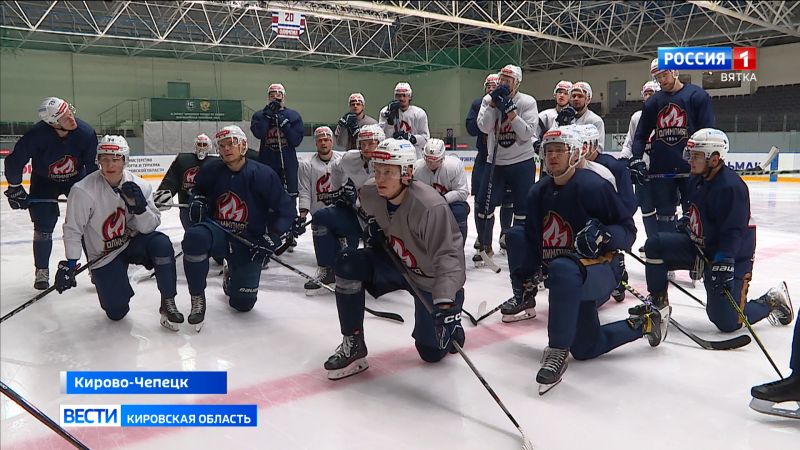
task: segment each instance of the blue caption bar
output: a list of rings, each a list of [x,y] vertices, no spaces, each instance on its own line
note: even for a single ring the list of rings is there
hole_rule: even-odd
[[[222,371],[163,371],[105,372],[71,371],[61,373],[61,382],[62,392],[68,394],[227,394],[227,373]]]
[[[257,405],[128,405],[122,404],[121,409],[121,426],[126,427],[257,427]]]
[[[733,70],[733,53],[732,48],[728,47],[658,47],[658,66],[660,70]]]

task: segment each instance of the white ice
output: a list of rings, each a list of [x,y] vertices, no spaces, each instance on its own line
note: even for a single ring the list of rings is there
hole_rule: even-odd
[[[186,325],[176,334],[159,326],[159,295],[153,278],[136,283],[130,312],[120,323],[107,320],[86,273],[78,276],[78,287],[59,295],[53,292],[1,325],[0,379],[57,421],[60,404],[181,403],[253,403],[259,406],[258,428],[70,428],[90,449],[215,448],[325,449],[519,449],[520,435],[459,356],[453,354],[438,364],[426,364],[418,358],[412,341],[413,311],[411,297],[403,292],[367,300],[368,307],[400,313],[407,322],[398,324],[366,315],[365,331],[371,369],[341,382],[328,381],[322,365],[341,340],[333,295],[305,297],[301,278],[276,264],[262,274],[259,299],[253,311],[241,314],[229,307],[222,292],[218,266],[212,263],[207,292],[209,302],[205,326],[199,335]],[[539,449],[798,449],[800,422],[760,415],[748,409],[750,387],[778,378],[755,343],[730,352],[703,350],[672,328],[664,344],[652,349],[645,340],[633,342],[589,362],[570,361],[563,382],[544,397],[539,397],[534,379],[547,338],[547,291],[539,294],[538,318],[514,324],[501,324],[499,314],[484,320],[476,329],[465,320],[466,352]],[[800,305],[798,231],[800,227],[800,183],[750,183],[753,219],[758,223],[758,247],[749,298],[755,298],[784,279]],[[65,395],[60,392],[59,373],[66,370],[228,370],[228,395],[143,396]],[[2,289],[0,311],[4,315],[33,296],[32,228],[27,211],[12,211],[3,199],[0,238]],[[1,397],[2,449],[68,448],[67,443],[5,397]],[[491,309],[511,295],[506,261],[498,254],[501,274],[468,266],[465,308],[475,314],[481,300]],[[722,339],[732,336],[718,333],[700,306],[674,288],[670,289],[674,318],[706,339]],[[792,327],[771,327],[766,320],[753,326],[781,370],[787,374]],[[286,261],[313,275],[315,268],[311,236],[307,232],[294,253],[283,255]],[[601,309],[601,322],[623,319],[635,301],[631,295],[620,305],[612,300]],[[176,210],[164,213],[161,229],[171,237],[177,252],[182,234]],[[191,309],[181,260],[178,264],[178,304],[185,315]],[[629,256],[626,261],[633,287],[645,291],[643,267]],[[63,254],[60,220],[50,264],[52,275]],[[475,230],[471,215],[466,257],[471,259]],[[687,284],[688,274],[682,271],[677,278]],[[704,297],[700,284],[690,292]],[[142,273],[133,265],[130,274],[135,278]],[[645,242],[641,231],[634,250]]]

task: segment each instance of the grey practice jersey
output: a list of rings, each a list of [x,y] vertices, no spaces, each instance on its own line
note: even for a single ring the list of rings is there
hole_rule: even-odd
[[[395,125],[389,125],[383,114],[388,110],[388,105],[382,108],[379,115],[379,124],[382,128],[387,138],[392,137],[395,131],[405,131],[415,137],[416,141],[415,147],[417,154],[417,158],[422,158],[422,151],[430,136],[427,114],[423,109],[411,104],[406,111],[399,110],[399,119],[395,120]]]
[[[506,118],[499,126],[499,131],[497,126],[502,114],[498,109],[491,106],[491,98],[488,94],[483,98],[477,121],[479,129],[487,135],[488,162],[493,162],[495,147],[497,150],[496,165],[501,166],[510,165],[530,159],[534,157],[534,149],[533,145],[538,139],[538,124],[539,118],[536,100],[529,95],[518,92],[513,99],[517,107],[517,115],[511,122]]]
[[[373,179],[367,182],[361,190],[360,197],[362,207],[367,214],[375,218],[388,240],[390,247],[410,270],[412,280],[421,289],[431,293],[434,299],[446,298],[452,300],[465,283],[465,261],[462,237],[455,219],[443,197],[430,186],[415,181],[410,184],[402,203],[390,219],[387,209],[387,200],[379,196]]]
[[[372,177],[368,163],[362,159],[360,150],[348,150],[335,162],[331,168],[331,175],[332,191],[336,191],[346,184],[348,180],[352,180],[356,188],[361,188],[368,179]]]
[[[557,116],[559,112],[554,108],[550,108],[539,113],[540,126],[538,131],[538,135],[540,139],[547,131],[557,126],[556,121]]]
[[[92,173],[73,186],[70,191],[63,231],[66,259],[79,259],[82,252],[82,239],[86,247],[88,262],[104,254],[108,255],[92,265],[93,270],[107,264],[127,247],[129,243],[126,234],[134,230],[144,235],[155,230],[161,223],[160,212],[153,203],[152,186],[126,169],[123,173],[121,184],[130,181],[135,182],[141,189],[147,201],[147,207],[144,213],[136,215],[129,212],[122,198],[101,175],[99,170]]]
[[[583,125],[592,124],[598,129],[599,133],[599,140],[598,151],[603,152],[604,148],[605,136],[604,123],[602,119],[596,114],[592,111],[587,109],[585,113],[581,116],[574,119],[573,124],[579,125]]]
[[[337,124],[337,126],[334,132],[336,147],[344,151],[358,147],[357,146],[356,137],[350,136],[347,128]],[[365,114],[361,119],[357,120],[357,126],[360,128],[366,125],[378,124],[377,120]]]
[[[415,165],[413,175],[414,179],[431,186],[444,196],[445,200],[449,203],[460,201],[466,201],[470,192],[467,182],[467,176],[460,158],[452,155],[446,155],[439,168],[434,172],[429,169],[425,163],[424,159],[418,160]]]
[[[633,113],[630,120],[629,127],[623,146],[618,158],[622,159],[623,158],[632,159],[633,156],[632,151],[632,145],[635,132],[641,117],[642,111],[640,110]],[[648,141],[645,145],[645,151],[642,158],[648,168],[650,160],[649,153],[651,144],[649,138]],[[651,137],[654,131],[651,133]]]
[[[316,153],[307,161],[301,161],[298,173],[298,185],[299,189],[298,204],[300,210],[309,210],[312,214],[326,205],[316,198],[319,193],[332,191],[331,170],[335,162],[342,157],[342,152],[332,151],[331,159],[328,161],[322,161]]]

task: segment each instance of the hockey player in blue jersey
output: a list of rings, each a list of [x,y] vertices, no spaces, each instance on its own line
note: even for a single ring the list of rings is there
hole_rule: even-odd
[[[5,193],[12,209],[27,209],[34,225],[33,248],[35,271],[34,289],[43,290],[49,288],[49,260],[52,249],[52,234],[59,216],[57,200],[60,194],[68,195],[71,187],[85,176],[98,169],[95,162],[97,139],[94,129],[85,122],[75,117],[73,107],[60,98],[48,97],[42,101],[38,111],[40,120],[15,144],[14,149],[5,159],[5,176],[9,186]],[[30,197],[22,185],[23,168],[31,160]]]
[[[732,332],[742,327],[742,320],[725,293],[726,290],[737,303],[751,324],[768,317],[773,325],[789,325],[794,315],[785,282],[755,300],[747,301],[746,297],[751,279],[756,243],[756,228],[751,223],[749,191],[742,178],[723,162],[730,147],[725,132],[709,128],[696,131],[687,142],[686,155],[692,176],[689,180],[686,212],[677,223],[677,231],[660,232],[645,243],[647,285],[653,305],[668,305],[667,282],[667,270],[692,269],[705,274],[707,299],[706,311],[710,320],[723,332]],[[704,255],[709,259],[710,267],[704,264]]]
[[[90,268],[100,304],[109,319],[119,321],[128,313],[130,300],[134,295],[127,274],[129,264],[137,264],[154,269],[161,300],[160,305],[161,325],[175,332],[184,319],[175,304],[176,290],[176,267],[172,243],[166,235],[155,230],[161,223],[160,213],[154,204],[151,185],[125,168],[129,160],[129,146],[122,136],[104,136],[97,147],[97,160],[100,170],[88,175],[72,187],[68,201],[63,233],[66,259],[59,263],[54,283],[59,293],[76,286],[77,262],[84,248],[89,262],[93,261]]]
[[[651,74],[662,88],[645,102],[639,123],[635,133],[632,148],[632,158],[629,163],[633,181],[638,184],[650,183],[653,202],[659,231],[674,231],[677,207],[680,203],[684,212],[688,206],[685,198],[689,195],[687,178],[649,178],[650,174],[689,173],[688,163],[682,157],[688,139],[696,131],[703,128],[714,128],[715,120],[709,95],[702,89],[695,85],[682,83],[678,78],[678,72],[674,70],[659,70],[658,60],[654,59],[651,64]],[[651,143],[650,162],[649,169],[644,160],[645,148],[649,139]]]
[[[209,265],[208,256],[224,257],[228,265],[223,281],[223,290],[228,297],[230,306],[239,311],[246,312],[252,309],[257,299],[262,261],[274,253],[279,255],[288,245],[287,238],[297,213],[292,201],[281,185],[280,179],[272,169],[256,161],[246,159],[247,137],[238,126],[229,125],[215,134],[220,159],[205,164],[198,172],[192,198],[189,204],[189,218],[195,224],[186,230],[182,244],[184,267],[192,306],[188,321],[200,331],[204,320],[206,305],[205,291]],[[224,227],[228,232],[239,235],[255,245],[251,248],[232,238],[219,227]]]
[[[566,369],[569,352],[579,361],[596,357],[646,335],[651,346],[658,346],[665,336],[670,310],[668,306],[661,309],[647,308],[627,319],[603,325],[599,322],[597,309],[609,299],[612,290],[618,285],[622,275],[619,263],[619,251],[629,249],[635,239],[635,228],[629,207],[623,204],[610,182],[591,170],[578,168],[581,158],[582,139],[572,127],[558,127],[545,133],[542,143],[549,175],[540,180],[530,191],[528,198],[529,218],[523,227],[514,226],[508,233],[509,265],[514,296],[503,305],[502,312],[517,308],[521,310],[535,306],[536,285],[533,275],[542,268],[548,273],[546,284],[549,290],[548,346],[544,352],[541,368],[536,377],[542,394],[559,383]]]
[[[298,112],[285,106],[286,90],[282,84],[275,83],[268,86],[268,103],[263,110],[254,112],[251,121],[251,131],[256,139],[260,139],[259,161],[267,165],[278,174],[286,191],[296,201],[298,194],[298,174],[299,164],[297,158],[296,148],[301,144],[304,134],[303,120]]]

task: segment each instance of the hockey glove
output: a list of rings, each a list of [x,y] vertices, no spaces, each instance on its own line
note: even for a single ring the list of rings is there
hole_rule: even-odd
[[[392,100],[387,106],[388,112],[393,113],[400,110],[401,104],[399,100]]]
[[[356,204],[358,194],[357,189],[352,181],[348,179],[348,182],[342,186],[339,190],[339,196],[336,198],[335,203],[338,206],[342,207],[349,208]]]
[[[511,97],[505,97],[500,100],[500,102],[498,106],[505,116],[518,109],[516,105]]]
[[[306,232],[306,225],[307,221],[305,216],[299,215],[295,219],[292,228],[292,232],[294,236],[298,237]]]
[[[456,303],[449,299],[434,299],[434,308],[432,314],[435,330],[437,342],[439,350],[449,350],[454,340],[460,343],[458,344],[463,346],[464,338],[464,334],[461,325],[461,309]]]
[[[367,246],[373,248],[383,248],[386,242],[386,236],[374,217],[370,217],[367,222],[367,225],[365,230],[364,241]]]
[[[77,286],[76,279],[76,271],[80,266],[77,262],[77,260],[72,259],[70,260],[63,260],[59,262],[57,271],[54,282],[55,287],[58,292],[62,293],[66,290]]]
[[[417,141],[414,135],[409,133],[405,131],[396,131],[393,135],[394,140],[395,139],[403,139],[409,141],[412,145],[417,143]]]
[[[251,252],[251,261],[262,261],[273,255],[280,255],[287,249],[290,244],[290,240],[286,239],[286,235],[280,236],[274,233],[267,233],[254,243],[250,250]]]
[[[717,255],[711,266],[711,281],[714,288],[715,289],[720,292],[724,289],[728,290],[730,292],[733,286],[734,276],[734,266],[735,262],[733,258],[722,257],[721,255]]]
[[[682,234],[685,234],[691,236],[690,217],[687,215],[682,215],[676,222],[676,231]]]
[[[570,125],[575,118],[576,114],[576,110],[571,106],[566,106],[559,111],[556,118],[556,122],[559,126]]]
[[[341,189],[331,192],[323,192],[317,193],[317,200],[327,206],[334,204],[339,198],[341,194]]]
[[[280,101],[278,100],[272,100],[267,106],[266,110],[270,111],[272,113],[269,115],[274,115],[278,113],[280,110],[282,106]]]
[[[27,209],[29,205],[29,199],[28,194],[25,190],[23,186],[19,185],[12,185],[4,192],[12,209]]]
[[[642,159],[632,159],[629,164],[629,169],[631,177],[634,183],[641,185],[645,184],[649,181],[648,176],[648,171],[647,167],[645,163]]]
[[[604,245],[610,242],[612,236],[607,230],[605,226],[597,219],[590,219],[586,224],[584,228],[577,233],[574,244],[576,252],[583,258],[595,259],[600,254]]]
[[[504,98],[510,96],[510,91],[506,85],[500,85],[492,91],[490,95],[491,99],[495,106],[495,107],[499,107]]]
[[[170,209],[172,206],[172,199],[174,195],[170,190],[159,190],[154,193],[154,202],[160,211],[164,211]]]
[[[205,220],[208,216],[208,207],[206,202],[207,200],[205,196],[201,195],[194,195],[188,205],[188,213],[189,219],[191,223],[196,224],[201,222]]]
[[[283,114],[279,113],[275,115],[275,119],[277,126],[282,129],[286,127],[289,123],[289,119],[284,116]]]
[[[144,213],[147,207],[147,201],[139,185],[132,181],[124,182],[120,187],[120,194],[127,207],[129,213],[137,215]]]

